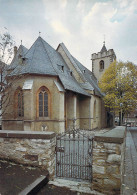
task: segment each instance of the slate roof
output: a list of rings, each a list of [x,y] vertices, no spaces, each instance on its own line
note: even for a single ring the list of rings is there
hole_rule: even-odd
[[[104,43],[102,48],[100,52],[103,53],[103,52],[107,52],[107,50],[105,44],[106,43]]]
[[[79,67],[82,73],[85,78],[86,82],[88,85],[86,87],[90,85],[93,89],[95,91],[95,95],[102,96],[103,94],[101,92],[100,88],[98,87],[97,80],[91,71],[81,64],[77,59],[73,57],[75,61]]]
[[[28,50],[27,48],[22,45],[20,45],[15,56],[14,57],[10,65],[9,67],[8,65],[8,70],[9,70],[13,69],[17,67],[19,63],[19,58],[23,58]]]
[[[97,80],[91,71],[89,70],[79,62],[76,58],[72,56],[65,46],[64,43],[62,43],[60,44],[63,49],[70,60],[71,62],[74,66],[76,70],[79,74],[83,81],[83,83],[80,83],[80,85],[83,89],[90,90],[94,90],[96,95],[100,96],[104,95],[101,92],[99,86],[98,88]]]
[[[37,38],[37,39],[29,50],[27,50],[23,56],[23,60],[24,59],[22,63],[19,63],[19,55],[20,51],[17,52],[17,57],[16,55],[11,64],[11,67],[17,67],[11,72],[11,76],[19,74],[34,74],[49,75],[58,76],[60,79],[64,87],[64,89],[79,93],[88,96],[90,96],[79,84],[75,79],[72,75],[71,77],[70,71],[68,67],[60,54],[46,42],[40,37]],[[63,66],[65,70],[61,71],[60,67]]]

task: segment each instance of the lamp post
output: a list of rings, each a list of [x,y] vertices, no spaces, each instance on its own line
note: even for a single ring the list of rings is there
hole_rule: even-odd
[[[123,103],[120,103],[121,112],[120,110],[121,113],[120,118],[120,127],[122,124],[122,109]]]

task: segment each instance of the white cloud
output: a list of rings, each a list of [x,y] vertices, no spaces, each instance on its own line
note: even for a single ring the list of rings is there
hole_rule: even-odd
[[[57,20],[52,20],[51,23],[52,29],[53,27],[54,32],[59,33],[65,36],[71,36],[71,35],[68,29],[63,25],[61,21]]]
[[[62,8],[65,8],[67,4],[67,0],[59,0],[59,4],[60,4]]]
[[[91,62],[90,57],[91,53],[98,52],[100,51],[103,44],[105,33],[106,39],[106,45],[107,49],[113,48],[115,50],[117,57],[123,60],[131,60],[137,64],[137,57],[136,52],[137,48],[136,44],[137,40],[137,0],[114,0],[110,1],[94,0],[95,1],[87,0],[76,0],[78,1],[70,0],[39,0],[38,4],[33,3],[32,9],[28,9],[28,13],[32,11],[37,10],[40,14],[35,17],[24,17],[22,9],[26,11],[25,3],[23,3],[18,7],[16,2],[16,8],[20,8],[22,4],[22,8],[19,13],[21,14],[16,17],[16,10],[12,10],[12,15],[7,16],[10,8],[7,8],[6,15],[4,11],[3,16],[4,17],[0,17],[0,21],[3,26],[6,26],[13,35],[20,45],[20,40],[23,39],[23,44],[29,47],[34,42],[38,35],[38,32],[41,31],[41,36],[55,48],[60,42],[64,42],[68,48],[72,55],[73,55],[81,62],[85,65],[90,68],[91,66]],[[10,28],[6,25],[9,24]],[[12,19],[9,18],[13,16]],[[28,2],[27,0],[23,1]],[[14,1],[18,2],[17,0]]]
[[[76,7],[77,11],[80,11],[83,15],[85,11],[85,8],[86,0],[79,0],[77,6]]]

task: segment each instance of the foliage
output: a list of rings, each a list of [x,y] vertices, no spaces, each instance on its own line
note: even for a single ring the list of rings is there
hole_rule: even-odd
[[[137,66],[130,62],[123,63],[125,62],[120,62],[114,61],[104,73],[102,76],[100,81],[99,82],[99,88],[100,86],[102,92],[105,94],[104,98],[105,106],[111,108],[111,110],[119,112],[122,110],[123,114],[128,113],[134,110],[137,104]]]
[[[10,99],[9,91],[10,87],[13,82],[12,80],[12,83],[7,81],[8,74],[7,67],[11,60],[13,55],[14,45],[15,44],[13,40],[11,35],[6,31],[4,33],[0,34],[0,115],[4,115],[3,114],[6,110],[7,106],[9,105]],[[5,108],[5,109],[2,110],[3,104]]]

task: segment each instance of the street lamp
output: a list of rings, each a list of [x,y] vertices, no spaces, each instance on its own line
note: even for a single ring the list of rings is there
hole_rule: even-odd
[[[121,112],[120,119],[120,125],[122,125],[122,109],[123,103],[120,103]]]

